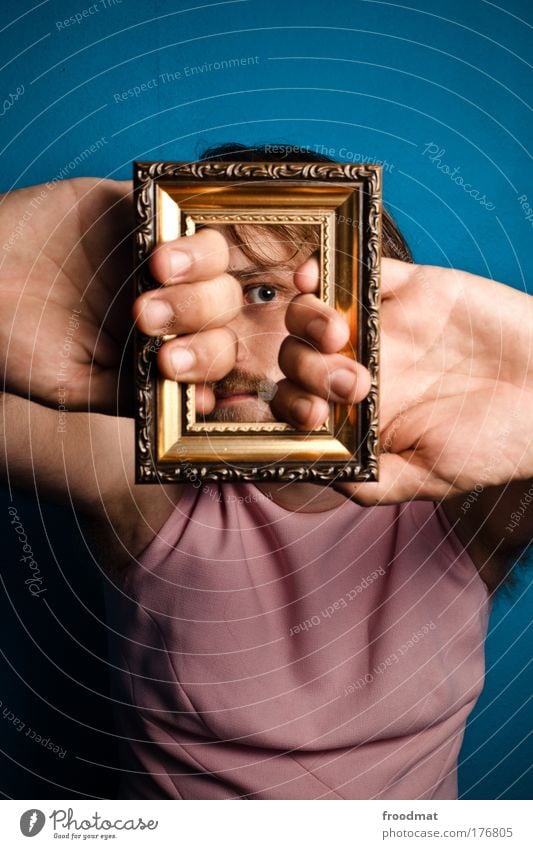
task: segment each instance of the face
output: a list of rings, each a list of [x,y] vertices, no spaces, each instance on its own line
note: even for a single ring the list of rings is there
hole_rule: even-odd
[[[260,246],[260,253],[264,260],[251,260],[238,244],[232,244],[223,226],[219,228],[228,238],[230,257],[228,272],[238,280],[243,290],[243,306],[239,315],[227,325],[236,335],[238,341],[235,367],[224,379],[211,384],[216,398],[216,408],[205,420],[227,422],[275,422],[269,403],[277,390],[277,382],[284,377],[278,365],[278,355],[282,341],[288,334],[285,324],[285,315],[288,304],[299,292],[294,283],[294,273],[316,250],[315,245],[288,242],[273,234],[270,227],[258,225],[254,229],[254,248]]]

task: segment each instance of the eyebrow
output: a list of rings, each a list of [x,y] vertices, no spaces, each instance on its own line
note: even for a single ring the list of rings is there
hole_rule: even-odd
[[[238,269],[232,269],[230,266],[227,270],[227,273],[235,277],[240,282],[266,275],[264,274],[275,274],[281,272],[294,272],[295,269],[291,266],[284,264],[278,264],[274,266],[263,266],[253,265]]]

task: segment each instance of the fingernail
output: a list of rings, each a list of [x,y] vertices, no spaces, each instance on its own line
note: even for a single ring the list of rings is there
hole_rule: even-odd
[[[169,261],[170,265],[170,277],[176,277],[181,275],[191,266],[191,259],[189,255],[180,250],[175,250],[170,253]]]
[[[190,350],[180,347],[176,347],[171,351],[170,356],[172,366],[176,374],[183,373],[191,370],[197,360],[194,355]]]
[[[311,401],[305,398],[298,398],[291,404],[291,413],[294,419],[300,423],[305,423],[309,416],[312,405]]]
[[[173,310],[167,302],[161,299],[153,298],[148,303],[145,308],[145,316],[150,326],[155,330],[167,330],[174,318]]]
[[[321,341],[326,330],[328,322],[324,317],[318,317],[311,320],[307,326],[307,333],[314,339],[319,342]]]
[[[334,370],[330,376],[330,390],[337,395],[345,398],[352,395],[355,389],[356,381],[356,375],[350,370],[341,368],[341,369]]]

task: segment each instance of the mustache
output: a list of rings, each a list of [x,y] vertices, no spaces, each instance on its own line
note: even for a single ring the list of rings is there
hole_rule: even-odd
[[[275,395],[277,391],[277,383],[261,375],[248,372],[235,368],[222,379],[209,384],[215,395],[229,395],[239,392],[255,394],[263,400],[270,401]]]

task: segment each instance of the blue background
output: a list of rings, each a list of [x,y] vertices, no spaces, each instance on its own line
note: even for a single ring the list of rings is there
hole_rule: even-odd
[[[239,0],[218,3],[121,1],[33,3],[4,1],[0,41],[0,99],[24,86],[25,90],[0,119],[0,188],[4,191],[61,176],[130,177],[133,159],[192,159],[209,144],[236,141],[247,143],[284,142],[307,146],[338,159],[384,161],[384,197],[419,262],[459,267],[524,289],[532,277],[531,227],[517,198],[525,194],[532,206],[531,158],[526,149],[532,127],[528,97],[531,90],[531,10],[527,0],[509,0],[500,6],[480,0],[413,1],[411,6],[373,0],[338,0],[334,3]],[[64,620],[53,624],[9,583],[17,551],[9,552],[4,573],[0,698],[34,726],[70,747],[63,761],[24,742],[5,721],[0,724],[4,768],[0,788],[6,796],[50,798],[113,793],[113,772],[86,762],[111,762],[113,755],[105,672],[105,631],[95,618],[102,614],[99,584],[71,515],[17,497],[17,506],[33,539],[41,538],[41,559],[53,581]],[[487,646],[487,687],[471,719],[462,752],[461,793],[466,798],[532,798],[529,700],[533,682],[526,634],[533,606],[527,566],[514,589],[496,599]],[[495,207],[490,210],[449,178],[424,152],[431,143],[439,149],[439,159]],[[91,8],[97,10],[67,27],[64,19]],[[232,59],[249,60],[238,67],[208,67]],[[124,97],[125,91],[144,84],[145,92]],[[98,151],[75,160],[97,142]],[[78,600],[91,597],[90,611]]]

